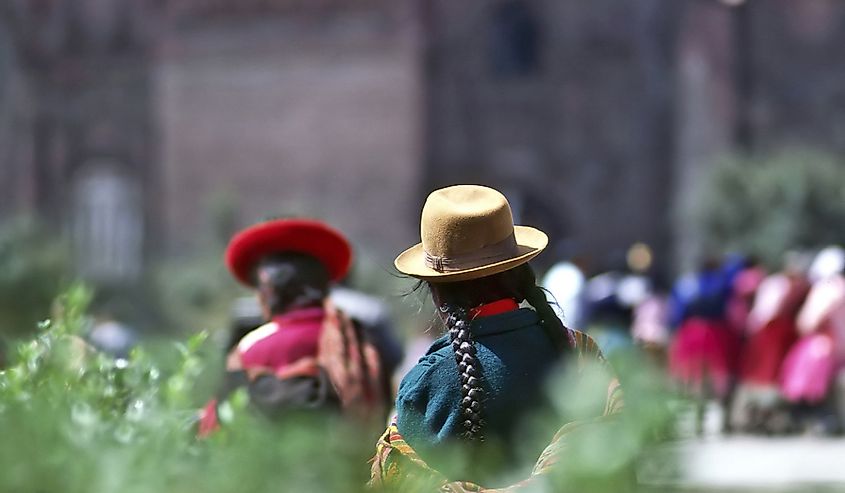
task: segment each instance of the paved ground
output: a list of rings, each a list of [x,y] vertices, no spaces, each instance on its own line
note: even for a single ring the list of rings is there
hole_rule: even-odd
[[[678,443],[662,449],[653,462],[645,464],[642,472],[646,480],[663,484],[672,483],[682,486],[678,491],[711,491],[715,492],[764,491],[814,492],[829,491],[845,492],[845,439],[802,437],[774,438],[752,437],[717,437]]]

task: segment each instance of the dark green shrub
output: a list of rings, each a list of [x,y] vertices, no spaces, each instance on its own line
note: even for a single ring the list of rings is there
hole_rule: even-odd
[[[845,244],[845,163],[831,155],[806,150],[787,150],[774,154],[756,157],[734,157],[718,163],[702,183],[698,191],[698,206],[693,217],[702,231],[706,248],[710,251],[722,251],[735,250],[756,255],[773,266],[778,266],[785,251],[796,248],[809,248],[835,243]]]
[[[17,218],[4,223],[0,229],[0,341],[32,334],[37,322],[45,316],[45,309],[60,292],[69,272],[69,250],[60,240],[58,234],[52,234],[32,220],[23,218]]]

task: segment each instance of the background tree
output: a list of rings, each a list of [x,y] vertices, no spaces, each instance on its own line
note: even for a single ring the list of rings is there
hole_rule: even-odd
[[[845,244],[845,163],[829,154],[803,149],[790,149],[763,156],[736,156],[725,159],[715,166],[699,188],[693,219],[700,228],[705,250],[711,252],[737,251],[755,255],[774,268],[780,265],[784,251],[791,249],[813,248],[834,243]]]

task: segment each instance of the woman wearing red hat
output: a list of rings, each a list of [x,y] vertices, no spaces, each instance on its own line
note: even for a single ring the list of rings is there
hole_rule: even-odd
[[[394,263],[398,270],[427,284],[447,333],[433,343],[427,353],[403,379],[396,400],[396,417],[378,443],[371,474],[372,485],[398,488],[404,491],[424,486],[439,491],[486,491],[481,485],[501,487],[508,484],[516,471],[532,476],[512,488],[530,487],[560,459],[566,433],[557,433],[553,442],[529,443],[522,427],[541,411],[550,411],[551,403],[543,391],[547,378],[560,363],[569,359],[603,361],[594,342],[582,334],[565,328],[549,305],[527,262],[543,251],[549,241],[544,233],[534,228],[514,225],[509,204],[501,193],[488,187],[461,184],[432,192],[422,209],[421,242],[399,255]],[[598,391],[604,404],[595,416],[613,413],[622,406],[614,379]],[[528,464],[519,464],[518,451],[525,453],[528,448],[534,455]],[[452,454],[457,450],[470,455]]]
[[[266,414],[275,415],[293,408],[337,408],[371,416],[374,410],[383,409],[384,388],[378,355],[361,330],[327,302],[330,286],[345,276],[351,264],[351,249],[348,242],[339,232],[319,221],[300,219],[271,220],[248,228],[234,235],[226,251],[226,264],[237,280],[256,290],[263,317],[268,322],[244,336],[227,357],[227,387],[246,385],[253,404]],[[201,427],[202,434],[216,426],[212,404],[206,411]]]

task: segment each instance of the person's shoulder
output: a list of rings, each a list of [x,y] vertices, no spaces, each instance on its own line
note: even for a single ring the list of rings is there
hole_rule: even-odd
[[[244,353],[248,351],[258,343],[277,332],[278,326],[276,323],[271,321],[253,330],[245,335],[239,342],[237,347],[239,352]]]
[[[397,395],[398,399],[412,398],[419,393],[421,387],[432,386],[436,386],[442,374],[452,375],[453,371],[448,366],[453,363],[453,354],[450,346],[445,338],[441,338],[436,341],[425,355],[421,357],[415,366],[411,368],[401,381]]]
[[[409,373],[415,372],[418,373],[425,373],[439,368],[453,359],[453,353],[449,341],[447,337],[441,337],[433,342],[425,354],[419,360]]]

